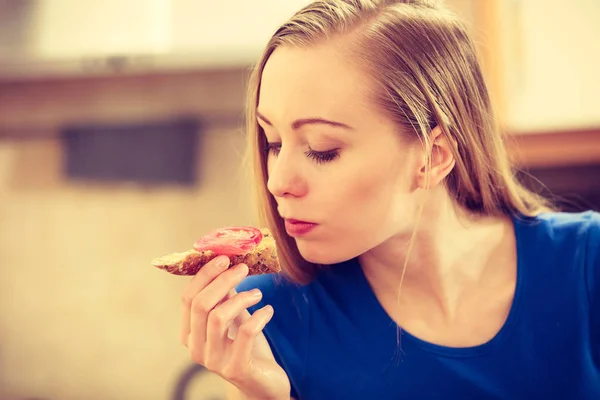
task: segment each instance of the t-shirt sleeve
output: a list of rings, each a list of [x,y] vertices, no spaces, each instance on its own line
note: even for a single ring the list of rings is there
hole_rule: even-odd
[[[591,213],[590,224],[587,237],[585,266],[586,276],[586,282],[590,303],[591,318],[600,339],[600,213]]]
[[[260,289],[263,294],[262,300],[256,305],[247,309],[251,314],[268,304],[272,305],[275,311],[274,315],[263,331],[278,364],[282,367],[289,377],[291,386],[291,397],[299,400],[296,387],[303,378],[304,372],[304,358],[307,340],[304,330],[307,320],[305,298],[300,287],[291,283],[276,275],[262,275],[248,277],[235,288],[238,292],[250,290],[256,288]]]

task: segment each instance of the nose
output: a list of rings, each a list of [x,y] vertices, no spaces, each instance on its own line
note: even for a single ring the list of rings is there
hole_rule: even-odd
[[[277,157],[270,158],[268,164],[268,178],[267,187],[270,193],[277,198],[288,197],[301,197],[305,195],[307,191],[307,183],[305,178],[302,173],[300,166],[303,160],[294,159],[294,154],[288,154],[285,149],[282,149]]]

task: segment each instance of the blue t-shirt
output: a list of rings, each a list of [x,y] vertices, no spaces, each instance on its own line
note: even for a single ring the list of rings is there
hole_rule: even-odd
[[[264,331],[278,362],[288,374],[292,385],[292,395],[298,399],[502,399],[511,400],[528,399],[600,399],[600,213],[587,212],[579,214],[547,213],[535,218],[514,219],[517,244],[517,281],[515,295],[507,320],[496,336],[486,343],[475,347],[453,348],[428,343],[402,330],[399,348],[396,325],[380,305],[356,260],[351,260],[321,271],[314,281],[307,285],[296,285],[273,275],[249,277],[237,288],[241,291],[257,287],[263,291],[263,301],[249,311],[271,304],[275,310],[274,316]]]

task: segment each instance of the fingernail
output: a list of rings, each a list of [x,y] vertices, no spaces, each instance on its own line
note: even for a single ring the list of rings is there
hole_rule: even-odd
[[[241,275],[246,275],[249,271],[248,267],[244,264],[239,264],[237,273],[239,273]]]
[[[217,260],[217,266],[222,269],[223,269],[227,268],[230,264],[230,261],[228,257],[226,256],[220,256]]]
[[[250,292],[252,297],[260,297],[262,296],[262,292],[258,289],[252,289]]]

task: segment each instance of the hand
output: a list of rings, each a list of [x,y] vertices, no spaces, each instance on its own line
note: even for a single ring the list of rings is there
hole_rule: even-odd
[[[271,319],[274,311],[270,304],[250,315],[247,308],[256,304],[261,300],[262,294],[258,289],[237,293],[234,288],[248,275],[248,267],[241,263],[229,269],[230,261],[226,256],[219,256],[207,263],[188,284],[183,293],[181,336],[180,340],[189,349],[192,360],[220,376],[234,385],[249,399],[289,399],[290,383],[286,373],[277,363],[262,330]]]

